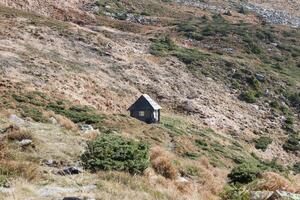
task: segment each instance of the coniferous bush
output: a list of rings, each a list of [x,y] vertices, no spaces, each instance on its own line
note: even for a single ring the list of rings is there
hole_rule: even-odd
[[[295,173],[300,174],[300,162],[298,162],[294,164],[293,169],[295,172]]]
[[[272,143],[272,139],[271,138],[266,136],[263,136],[255,140],[255,147],[256,149],[260,149],[264,151],[267,149],[268,145]]]
[[[245,184],[249,183],[253,181],[260,175],[262,171],[256,164],[248,162],[245,162],[233,168],[231,172],[228,176],[229,179],[234,183],[240,183]]]
[[[145,143],[136,141],[122,137],[123,136],[112,134],[105,134],[100,136],[94,140],[89,142],[85,152],[82,154],[81,159],[85,168],[89,169],[94,172],[100,170],[108,170],[125,171],[134,174],[141,173],[148,167],[149,163],[149,145]]]
[[[245,91],[247,92],[242,92],[239,97],[239,99],[248,103],[254,103],[256,102],[256,98],[255,93],[254,91]]]
[[[293,135],[289,136],[289,137],[283,145],[283,149],[288,152],[295,152],[300,151],[300,140],[299,136],[295,134],[296,135]]]

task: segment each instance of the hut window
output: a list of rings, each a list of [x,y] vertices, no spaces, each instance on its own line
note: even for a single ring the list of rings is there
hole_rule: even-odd
[[[139,115],[140,117],[144,117],[145,116],[145,112],[143,111],[139,111]]]

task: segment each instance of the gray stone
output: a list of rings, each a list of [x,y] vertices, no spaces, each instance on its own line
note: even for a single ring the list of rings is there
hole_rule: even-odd
[[[178,177],[176,180],[176,182],[181,183],[186,183],[190,181],[186,178],[184,177],[183,177]]]
[[[85,124],[84,124],[80,126],[80,130],[84,132],[89,131],[93,131],[94,129],[91,125]]]
[[[9,120],[13,123],[18,124],[16,125],[21,125],[25,123],[25,121],[17,116],[13,114],[9,116]]]
[[[26,146],[27,146],[31,145],[33,141],[29,139],[23,139],[25,140],[18,141],[18,144],[23,147]]]
[[[272,196],[273,192],[265,191],[253,191],[251,192],[250,193],[250,199],[253,200],[262,200],[270,198]]]
[[[49,120],[52,124],[57,124],[58,123],[56,119],[54,117],[50,117]]]
[[[74,175],[82,173],[84,171],[80,168],[76,167],[69,167],[64,169],[63,169],[57,172],[57,174],[64,176],[67,175]]]
[[[274,46],[277,47],[279,45],[276,43],[270,43]]]
[[[265,76],[261,74],[256,73],[258,74],[255,75],[257,80],[261,82],[264,82],[265,80]]]
[[[14,189],[12,188],[0,187],[0,193],[6,194],[10,194],[14,192]]]
[[[56,161],[51,159],[47,160],[43,160],[42,162],[49,167],[58,167],[59,165],[60,164]]]
[[[280,191],[278,190],[274,192],[270,191],[251,191],[250,194],[250,199],[253,200],[278,200],[283,199],[296,200],[300,200],[300,194],[292,193],[284,191]]]

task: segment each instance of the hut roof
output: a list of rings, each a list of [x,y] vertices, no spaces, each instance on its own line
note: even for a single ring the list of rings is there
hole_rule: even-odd
[[[128,110],[140,109],[145,108],[152,108],[153,110],[157,110],[162,109],[160,105],[153,100],[149,95],[145,94],[141,95],[138,100],[129,107]]]

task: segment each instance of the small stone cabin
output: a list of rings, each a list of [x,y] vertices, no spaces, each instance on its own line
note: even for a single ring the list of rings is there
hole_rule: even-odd
[[[145,94],[143,94],[138,98],[136,102],[131,105],[128,109],[130,112],[130,116],[150,124],[151,123],[159,123],[160,121],[160,110],[162,109],[149,95]]]

